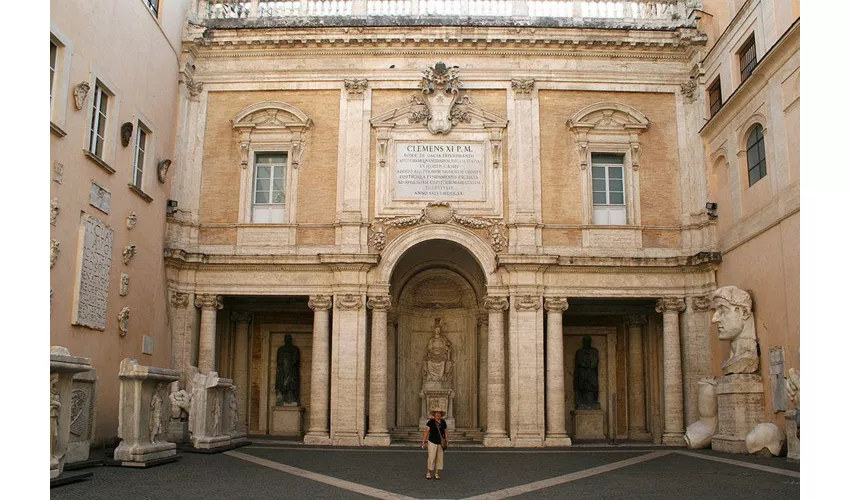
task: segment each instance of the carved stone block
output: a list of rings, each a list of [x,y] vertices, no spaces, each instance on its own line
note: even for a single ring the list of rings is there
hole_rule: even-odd
[[[572,438],[578,440],[601,440],[605,439],[604,427],[605,411],[598,408],[598,410],[572,410],[570,413],[572,417],[573,427],[573,434]]]
[[[67,454],[69,447],[73,417],[73,378],[77,373],[88,372],[91,368],[91,358],[72,356],[66,348],[59,346],[51,346],[50,363],[51,382],[50,393],[51,397],[50,418],[50,475],[51,479],[57,478],[63,471],[68,457]]]
[[[761,376],[750,374],[733,374],[723,376],[720,380],[717,387],[718,411],[718,433],[712,438],[711,445],[712,450],[730,453],[748,454],[745,441],[746,437],[764,418],[764,397],[762,380]]]
[[[303,432],[303,415],[306,409],[301,406],[277,406],[272,409],[272,430],[271,434],[282,436],[302,436]]]
[[[93,181],[91,184],[90,205],[107,214],[109,213],[111,201],[111,193]]]
[[[234,422],[239,416],[233,414],[232,407],[229,403],[230,393],[229,389],[232,385],[232,380],[218,377],[218,372],[210,372],[206,374],[199,373],[195,374],[192,386],[192,395],[189,424],[190,438],[192,446],[199,449],[214,449],[228,446],[245,440],[247,434],[239,430]]]
[[[95,369],[76,374],[73,378],[72,390],[70,437],[66,458],[66,463],[74,463],[88,460],[91,443],[93,439],[96,413],[97,389],[97,378]]]
[[[176,456],[176,444],[165,441],[167,419],[170,414],[169,405],[168,384],[180,379],[180,371],[139,365],[135,359],[126,358],[121,361],[119,372],[119,418],[118,437],[122,440],[114,452],[114,459],[126,466],[137,466],[149,461]]]

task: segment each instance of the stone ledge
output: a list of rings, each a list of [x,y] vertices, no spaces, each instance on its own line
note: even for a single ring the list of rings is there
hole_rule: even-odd
[[[87,158],[97,165],[110,174],[114,174],[116,170],[106,163],[106,162],[89,151],[84,149],[83,152],[85,157]]]
[[[128,182],[128,186],[129,190],[141,198],[145,201],[149,203],[153,201],[153,198],[138,187]]]

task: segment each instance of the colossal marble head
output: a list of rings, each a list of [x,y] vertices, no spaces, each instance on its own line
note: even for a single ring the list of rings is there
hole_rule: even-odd
[[[734,286],[727,286],[716,289],[711,295],[711,308],[716,310],[712,318],[712,323],[717,325],[720,340],[733,340],[740,335],[748,321],[752,321],[752,300],[750,294]]]

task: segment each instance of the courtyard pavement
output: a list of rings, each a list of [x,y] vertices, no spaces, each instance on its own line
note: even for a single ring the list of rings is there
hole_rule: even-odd
[[[446,453],[444,470],[439,481],[424,479],[427,453],[417,447],[361,448],[311,447],[284,441],[263,440],[239,449],[212,455],[181,453],[181,461],[146,469],[96,467],[85,470],[94,474],[91,479],[51,489],[51,498],[57,500],[133,498],[137,499],[234,500],[306,498],[437,498],[618,499],[720,499],[724,500],[769,498],[773,500],[800,498],[799,466],[782,458],[733,455],[704,450],[700,451],[650,446],[576,446],[566,449],[487,449],[475,446],[450,448]]]

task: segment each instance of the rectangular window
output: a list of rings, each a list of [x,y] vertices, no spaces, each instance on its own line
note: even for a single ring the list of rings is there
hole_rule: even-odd
[[[147,4],[149,9],[154,15],[158,17],[159,0],[147,0]]]
[[[256,223],[284,223],[285,183],[285,173],[287,162],[287,153],[265,153],[256,155],[255,161],[254,178],[255,179],[252,221]]]
[[[592,163],[593,216],[593,223],[603,225],[627,225],[626,214],[624,176],[624,154],[611,154],[593,153],[591,157]]]
[[[720,78],[718,77],[710,87],[708,91],[709,95],[710,117],[713,117],[719,110],[722,104],[722,99]]]
[[[50,44],[50,90],[51,108],[52,106],[53,95],[54,89],[54,83],[57,65],[58,47],[51,39]]]
[[[105,131],[107,119],[107,108],[109,99],[109,95],[105,90],[100,81],[96,81],[94,92],[92,98],[92,115],[90,133],[89,152],[103,160],[103,149],[105,141]]]
[[[741,83],[744,83],[752,73],[757,64],[756,49],[754,35],[751,35],[749,39],[744,44],[738,54],[739,56],[741,79]]]
[[[134,162],[133,166],[132,183],[135,186],[140,189],[142,188],[143,173],[149,132],[139,123],[136,136]]]

